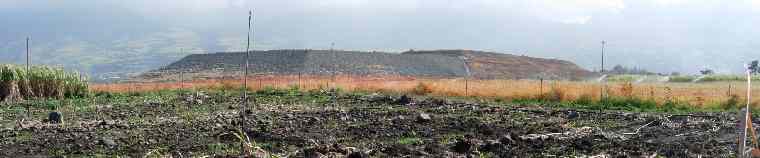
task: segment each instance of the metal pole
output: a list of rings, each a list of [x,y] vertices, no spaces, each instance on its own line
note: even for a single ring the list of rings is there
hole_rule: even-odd
[[[334,65],[332,73],[331,79],[333,83],[333,89],[335,89],[337,88],[336,77],[336,71],[338,70],[338,66],[337,61],[334,63],[333,63]],[[335,43],[333,42],[330,47],[330,52],[333,57],[334,60],[337,60],[337,55],[334,51],[334,47]],[[329,85],[328,86],[329,88]]]
[[[29,45],[30,37],[27,37],[26,40],[26,68],[27,74],[29,74],[30,66],[30,52]]]
[[[247,43],[245,55],[245,65],[244,72],[242,77],[243,83],[243,105],[241,105],[240,112],[241,121],[240,126],[242,134],[246,134],[246,139],[248,138],[244,128],[245,128],[246,121],[246,117],[245,110],[247,108],[248,102],[248,98],[247,91],[248,93],[247,80],[249,63],[250,45],[251,26],[252,16],[252,10],[249,10],[248,28],[247,39]],[[244,150],[245,148],[245,144],[241,144],[241,152],[243,148]],[[250,141],[246,140],[246,143]]]
[[[184,90],[184,72],[181,68],[180,70],[180,74],[179,78],[180,86],[180,92],[181,94],[182,90]],[[180,59],[182,56],[183,52],[183,48],[180,48]]]
[[[464,66],[465,70],[466,73],[464,78],[465,82],[465,96],[468,96],[468,90],[469,86],[468,84],[468,80],[471,74],[469,67],[468,63],[467,65],[467,60],[468,58],[464,56],[460,56],[460,60],[461,58],[463,62],[463,68]]]
[[[30,56],[29,45],[30,37],[27,37],[26,40],[26,73],[28,77],[30,73]],[[28,118],[32,117],[31,116],[30,106],[27,106],[26,111],[26,117]],[[30,90],[29,90],[25,92],[32,91]],[[28,80],[27,82],[29,82]]]
[[[603,78],[605,74],[604,63],[604,56],[605,56],[604,52],[606,41],[601,41],[601,67],[600,74],[601,74]],[[606,92],[605,92],[607,85],[606,79],[602,78],[603,82],[602,80],[603,83],[600,94],[601,95],[600,99],[604,99],[606,96]]]
[[[752,128],[753,127],[747,125],[751,125],[751,120],[749,120],[750,111],[749,106],[751,99],[751,71],[747,70],[747,101],[746,105],[744,109],[744,115],[744,119],[740,121],[738,126],[741,128],[741,136],[739,140],[739,143],[737,147],[738,151],[737,152],[737,157],[742,158],[746,156],[746,145],[748,128]]]

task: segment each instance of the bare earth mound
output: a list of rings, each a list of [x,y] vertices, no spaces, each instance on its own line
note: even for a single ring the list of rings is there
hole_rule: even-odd
[[[483,79],[535,79],[542,78],[546,79],[579,80],[594,75],[571,62],[562,60],[537,58],[490,52],[463,50],[447,50],[413,51],[397,53],[315,50],[270,50],[268,51],[253,51],[250,55],[250,72],[254,74],[303,74],[320,75],[339,74],[362,75],[397,75],[446,78],[467,76],[469,68],[471,77]],[[238,75],[240,71],[240,66],[245,64],[245,52],[230,52],[228,53],[202,54],[195,54],[157,70],[146,73],[139,78],[144,79],[156,79],[183,72],[193,74],[214,74],[220,76]]]

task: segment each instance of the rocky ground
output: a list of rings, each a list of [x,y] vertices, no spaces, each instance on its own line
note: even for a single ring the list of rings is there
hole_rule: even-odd
[[[164,156],[185,157],[237,157],[246,154],[239,149],[245,137],[240,133],[247,133],[251,140],[251,156],[270,157],[591,157],[730,157],[735,149],[736,125],[735,113],[694,113],[690,114],[638,113],[611,111],[595,111],[549,108],[544,105],[522,105],[495,102],[425,97],[404,97],[375,94],[342,94],[337,97],[332,92],[320,91],[302,93],[289,91],[268,91],[254,94],[250,108],[245,113],[244,130],[240,130],[240,119],[237,94],[217,92],[179,96],[172,94],[99,95],[93,98],[64,101],[36,101],[3,105],[0,117],[0,157],[65,155],[70,157],[119,155],[129,157],[160,157]],[[49,109],[56,109],[63,114],[63,123],[58,124],[47,121]]]

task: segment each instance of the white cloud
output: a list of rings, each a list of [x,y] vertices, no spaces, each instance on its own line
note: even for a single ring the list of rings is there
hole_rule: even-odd
[[[529,8],[529,12],[541,19],[546,20],[563,23],[574,24],[585,24],[590,22],[595,14],[604,13],[618,13],[623,9],[625,9],[625,3],[621,0],[580,0],[568,1],[546,0],[535,0],[527,2],[527,8]]]
[[[591,20],[591,16],[575,16],[577,17],[572,17],[564,19],[561,21],[560,22],[567,24],[587,24]]]
[[[760,12],[760,0],[746,0],[746,4],[747,2],[750,7],[751,7],[753,11]]]
[[[687,0],[652,0],[652,3],[657,6],[669,7],[673,6],[677,6],[685,4],[691,1]],[[693,2],[692,0],[691,2]]]

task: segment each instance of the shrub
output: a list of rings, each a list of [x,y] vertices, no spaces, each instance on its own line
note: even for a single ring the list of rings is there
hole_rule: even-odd
[[[626,97],[633,97],[633,86],[631,82],[625,82],[620,84],[620,95]]]
[[[555,86],[553,86],[550,91],[544,94],[540,94],[538,97],[539,101],[540,100],[555,102],[560,102],[564,100],[565,98],[565,93],[562,89]]]
[[[637,75],[614,75],[607,78],[607,81],[614,82],[632,82],[639,78],[641,78],[641,76]]]
[[[737,107],[738,107],[739,102],[738,97],[737,95],[730,95],[728,99],[724,102],[721,103],[720,106],[722,109],[727,110],[733,109]]]
[[[669,80],[667,81],[672,82],[692,82],[695,78],[696,77],[688,76],[670,76]]]
[[[420,82],[412,91],[413,94],[420,95],[425,95],[429,94],[433,92],[433,90],[431,86],[425,83]]]
[[[575,100],[572,102],[577,105],[588,106],[594,104],[594,101],[591,96],[592,95],[584,94],[580,96]]]

